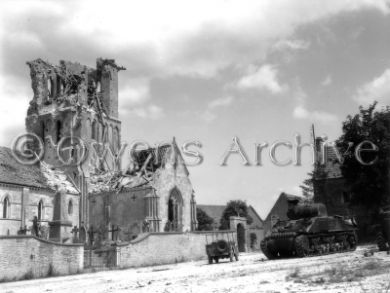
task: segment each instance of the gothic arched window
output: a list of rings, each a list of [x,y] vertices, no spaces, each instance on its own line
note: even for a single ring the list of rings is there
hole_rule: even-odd
[[[44,213],[44,205],[42,200],[40,200],[38,204],[38,219],[39,221],[43,219]]]
[[[9,218],[10,214],[10,201],[8,196],[6,196],[3,201],[3,217],[4,219]]]
[[[73,204],[72,200],[69,200],[68,207],[68,214],[71,215],[73,214]]]

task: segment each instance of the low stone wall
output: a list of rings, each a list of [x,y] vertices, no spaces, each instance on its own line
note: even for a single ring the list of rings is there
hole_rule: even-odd
[[[117,245],[117,266],[122,268],[127,267],[136,267],[157,265],[174,263],[195,260],[206,259],[206,252],[205,247],[206,243],[221,239],[230,240],[233,236],[236,240],[236,233],[232,231],[228,234],[225,232],[200,232],[178,233],[148,233],[126,244]]]
[[[113,246],[109,247],[100,249],[90,250],[92,249],[85,249],[84,252],[84,268],[96,268],[113,267],[117,266],[117,247]]]
[[[22,235],[20,236],[0,236],[0,281],[9,281],[14,280],[36,278],[54,275],[64,275],[77,273],[83,269],[83,256],[84,248],[82,244],[65,244],[55,243],[31,236]]]

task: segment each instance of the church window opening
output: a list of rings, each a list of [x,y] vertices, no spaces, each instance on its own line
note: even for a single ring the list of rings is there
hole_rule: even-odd
[[[3,201],[3,218],[5,219],[9,218],[10,214],[10,201],[8,196],[7,195]]]
[[[42,200],[40,200],[38,204],[38,219],[40,222],[43,218],[44,212],[44,205]]]
[[[68,207],[68,214],[71,215],[73,214],[73,204],[72,200],[69,200]]]
[[[171,192],[168,202],[168,215],[167,230],[170,231],[181,231],[182,227],[182,216],[183,202],[181,194],[179,190],[175,188]]]

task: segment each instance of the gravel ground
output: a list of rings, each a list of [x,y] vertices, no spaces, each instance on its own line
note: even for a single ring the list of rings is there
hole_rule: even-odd
[[[29,292],[73,292],[91,292],[95,293],[106,292],[159,292],[163,293],[204,292],[344,292],[390,292],[390,256],[383,252],[375,252],[374,255],[364,256],[365,252],[373,250],[374,246],[361,246],[354,252],[345,253],[299,259],[290,259],[269,261],[260,253],[242,254],[239,261],[231,263],[222,261],[218,264],[208,265],[205,261],[201,261],[151,267],[120,270],[105,271],[68,276],[7,283],[0,284],[0,292]]]

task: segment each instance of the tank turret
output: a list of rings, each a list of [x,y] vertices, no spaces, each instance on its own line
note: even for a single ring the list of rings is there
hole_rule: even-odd
[[[326,206],[321,203],[306,203],[296,198],[288,199],[288,208],[287,215],[290,220],[284,221],[278,221],[272,228],[271,233],[264,238],[261,243],[261,248],[266,257],[270,259],[280,258],[294,256],[300,257],[348,251],[356,249],[357,241],[356,231],[357,227],[352,219],[346,219],[340,216],[328,216]]]
[[[293,205],[290,205],[288,211],[287,210],[287,215],[290,220],[296,220],[306,218],[327,216],[327,210],[324,204],[320,203],[315,203],[307,204],[301,203],[297,203]]]

